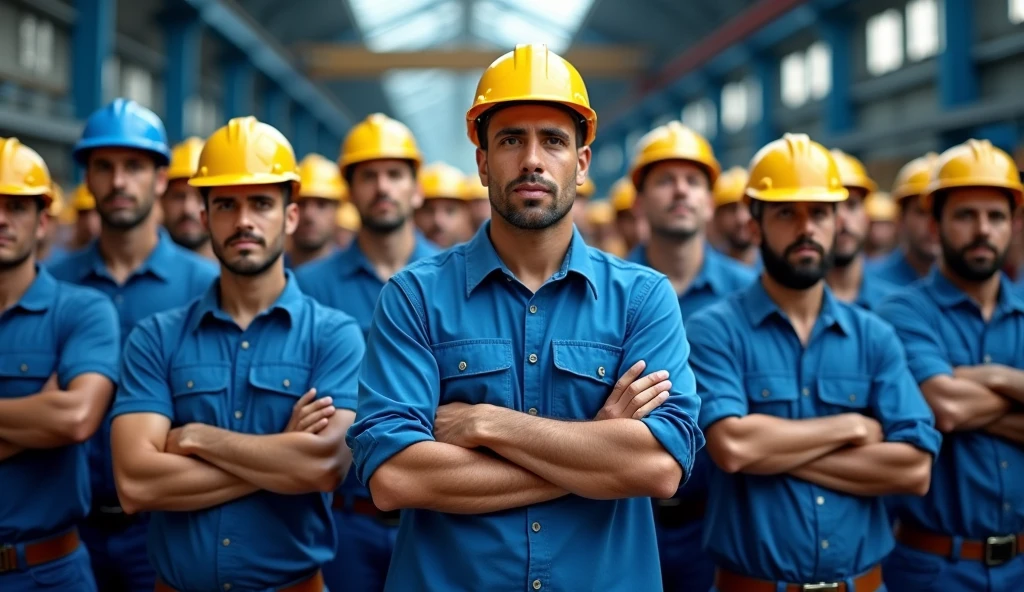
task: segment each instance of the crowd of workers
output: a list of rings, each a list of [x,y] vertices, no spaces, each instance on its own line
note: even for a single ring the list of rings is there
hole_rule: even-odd
[[[1013,282],[1024,261],[1018,212],[1024,190],[1013,158],[983,139],[908,162],[889,193],[880,192],[859,161],[800,134],[787,134],[759,150],[748,167],[722,170],[707,140],[676,121],[657,128],[639,140],[628,174],[600,200],[588,174],[598,121],[576,68],[541,45],[523,45],[494,62],[483,74],[466,119],[480,174],[468,177],[445,163],[426,164],[408,127],[377,113],[351,129],[336,161],[314,154],[299,162],[283,134],[252,117],[232,119],[206,139],[190,138],[172,149],[157,115],[122,98],[93,113],[72,153],[86,180],[66,200],[37,152],[10,137],[0,144],[0,591],[137,592],[376,592],[381,590],[787,592],[799,590],[1007,592],[1024,588],[1024,286]]]

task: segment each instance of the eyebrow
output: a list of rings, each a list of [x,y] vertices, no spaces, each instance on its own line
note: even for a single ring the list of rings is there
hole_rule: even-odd
[[[496,134],[496,138],[507,136],[520,136],[526,134],[526,129],[519,127],[509,127],[500,129]]]

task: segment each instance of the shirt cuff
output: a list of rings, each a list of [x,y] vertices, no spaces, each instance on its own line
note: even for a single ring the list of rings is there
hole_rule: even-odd
[[[942,440],[942,436],[939,431],[925,423],[911,423],[895,427],[886,437],[886,442],[898,442],[910,444],[932,455],[933,459],[937,459],[941,448]]]
[[[710,426],[719,421],[728,417],[742,417],[747,415],[747,409],[745,405],[740,404],[733,400],[726,398],[713,398],[711,399],[702,399],[702,403],[699,416],[699,424],[702,431],[706,431]]]
[[[358,395],[359,394],[355,391],[348,393],[342,393],[330,394],[333,406],[337,409],[344,409],[353,411],[357,411]]]
[[[641,420],[665,449],[677,462],[683,469],[683,479],[680,483],[680,488],[688,480],[692,472],[697,445],[694,433],[697,429],[695,423],[684,421],[677,417],[670,415],[649,415]]]
[[[410,429],[402,429],[402,426],[391,426],[380,424],[371,429],[360,434],[349,442],[353,452],[353,462],[359,482],[369,487],[369,480],[379,467],[395,455],[414,444],[425,441],[434,441],[433,435]],[[374,436],[375,432],[380,433],[382,437],[378,438]]]
[[[940,358],[918,358],[909,361],[908,366],[912,374],[919,385],[932,378],[939,375],[953,376],[953,369],[950,363]]]
[[[173,406],[167,403],[156,401],[124,401],[122,402],[116,402],[110,414],[111,418],[123,415],[137,413],[154,413],[165,416],[173,421],[174,417]]]
[[[97,373],[109,379],[116,384],[119,376],[119,370],[117,365],[102,361],[97,360],[95,361],[84,361],[76,363],[62,369],[62,376],[66,378],[67,383],[84,374],[91,373]]]

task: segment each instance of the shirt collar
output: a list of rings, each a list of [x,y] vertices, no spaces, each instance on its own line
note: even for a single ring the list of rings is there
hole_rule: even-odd
[[[361,271],[367,273],[373,277],[377,277],[377,273],[373,266],[362,250],[357,240],[353,240],[349,247],[336,255],[338,270],[343,276],[351,276]],[[433,255],[439,252],[438,248],[429,241],[417,230],[415,234],[414,247],[407,264],[413,263],[419,260]]]
[[[492,273],[499,270],[504,272],[509,277],[515,277],[498,256],[490,239],[489,234],[491,222],[487,221],[464,247],[466,262],[466,292],[467,298]],[[594,298],[598,299],[598,289],[593,279],[594,271],[590,256],[589,248],[574,225],[570,245],[559,270],[551,278],[559,281],[571,274],[583,277],[586,281]]]
[[[775,316],[779,318],[786,319],[785,315],[767,293],[764,288],[762,279],[758,279],[749,286],[740,296],[743,309],[748,318],[748,322],[754,327],[758,327],[764,324],[770,317]],[[848,311],[843,309],[838,303],[827,285],[823,289],[823,300],[818,322],[821,327],[828,329],[834,328],[844,335],[849,335],[851,322]]]
[[[21,298],[14,306],[31,312],[42,312],[48,309],[55,299],[58,283],[56,279],[44,268],[36,264],[36,277]]]
[[[725,256],[719,253],[709,244],[705,242],[703,261],[701,267],[685,292],[709,288],[714,295],[725,296],[730,291],[723,286],[723,276],[725,264],[723,260]],[[640,243],[627,257],[628,261],[651,267],[648,257],[646,245]]]
[[[260,313],[258,317],[275,313],[284,314],[291,323],[301,314],[303,295],[297,283],[291,270],[285,270],[286,284],[284,289],[275,302],[266,310]],[[221,308],[219,295],[220,281],[213,282],[210,287],[197,302],[191,330],[195,333],[208,318],[213,318],[230,323],[235,323]]]
[[[953,308],[968,303],[977,309],[977,304],[964,292],[947,279],[936,266],[929,273],[925,281],[937,303],[944,308]],[[1016,312],[1024,312],[1024,302],[1016,292],[1013,285],[1005,274],[1000,272],[1000,288],[997,306],[997,310],[1003,313]]]
[[[165,282],[169,280],[178,262],[177,257],[179,247],[174,243],[166,229],[162,227],[158,229],[158,240],[154,249],[138,269],[133,272],[133,276],[149,273]],[[101,277],[110,278],[105,262],[100,251],[98,239],[94,239],[85,249],[86,256],[85,263],[81,270],[81,279],[91,274]]]

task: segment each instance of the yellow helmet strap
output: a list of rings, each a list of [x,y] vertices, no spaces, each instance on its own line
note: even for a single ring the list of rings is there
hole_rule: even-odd
[[[487,151],[488,146],[487,137],[490,120],[499,112],[510,107],[525,106],[543,106],[556,108],[566,113],[576,124],[576,135],[575,139],[577,148],[582,147],[587,133],[587,122],[578,112],[561,104],[544,101],[511,101],[496,105],[483,113],[476,119],[477,129],[477,139],[481,150]]]

